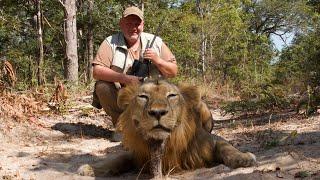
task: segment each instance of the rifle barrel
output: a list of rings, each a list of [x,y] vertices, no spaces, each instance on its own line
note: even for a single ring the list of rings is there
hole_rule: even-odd
[[[150,45],[148,48],[151,48],[153,45],[155,41],[155,40],[159,33],[163,23],[165,19],[165,15],[160,22],[155,33]]]

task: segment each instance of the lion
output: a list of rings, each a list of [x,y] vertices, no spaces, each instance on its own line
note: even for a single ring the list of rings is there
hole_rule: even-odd
[[[208,107],[202,102],[199,90],[194,86],[177,86],[164,80],[147,81],[141,85],[129,86],[120,90],[117,101],[120,108],[124,110],[118,120],[117,128],[123,135],[122,144],[128,151],[121,154],[117,157],[104,162],[86,166],[81,168],[81,174],[86,175],[103,176],[107,174],[119,174],[134,169],[145,169],[151,173],[154,177],[161,177],[164,173],[178,172],[184,170],[193,170],[204,167],[211,167],[218,163],[222,163],[231,168],[246,167],[254,165],[256,161],[255,155],[249,152],[245,153],[241,152],[226,141],[210,133],[212,126],[212,117]]]

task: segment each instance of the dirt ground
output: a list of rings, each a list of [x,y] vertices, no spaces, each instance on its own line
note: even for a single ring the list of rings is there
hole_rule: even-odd
[[[77,170],[81,165],[98,161],[104,158],[108,158],[123,150],[121,143],[116,143],[109,140],[113,128],[109,119],[103,112],[92,108],[90,104],[90,97],[81,97],[73,107],[63,114],[49,113],[42,113],[38,115],[30,115],[24,122],[5,117],[0,117],[1,122],[0,128],[0,176],[3,179],[104,179],[102,178],[86,177],[78,175]],[[302,178],[309,179],[320,179],[320,114],[308,118],[288,112],[252,117],[243,117],[221,116],[219,110],[212,109],[212,113],[216,121],[213,132],[227,139],[235,146],[243,151],[250,151],[257,156],[258,163],[256,167],[232,169],[222,165],[211,168],[205,168],[178,174],[170,174],[165,177],[169,179],[252,179],[298,179]],[[143,179],[147,176],[131,172],[120,176],[108,177],[106,179]]]

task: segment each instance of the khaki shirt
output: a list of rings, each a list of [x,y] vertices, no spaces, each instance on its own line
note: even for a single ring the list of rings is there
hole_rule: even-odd
[[[125,73],[130,73],[130,72],[134,59],[139,59],[139,56],[143,56],[142,55],[149,40],[150,44],[154,36],[153,34],[146,33],[142,32],[140,38],[140,47],[136,52],[132,49],[128,48],[125,42],[123,34],[121,32],[108,37],[103,41],[98,50],[95,58],[92,63],[92,65],[99,65],[107,67],[112,69],[118,72]],[[176,61],[174,56],[167,46],[163,43],[161,38],[157,37],[154,44],[151,48],[155,50],[155,52],[159,55],[161,59],[168,61]],[[159,76],[159,72],[155,65],[151,64],[150,71],[150,76]]]

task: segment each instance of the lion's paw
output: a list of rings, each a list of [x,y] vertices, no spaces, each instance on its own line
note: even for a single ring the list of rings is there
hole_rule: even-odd
[[[249,152],[245,153],[240,153],[234,154],[231,156],[226,158],[226,160],[225,164],[228,166],[233,168],[246,167],[254,166],[256,163],[256,156],[253,154]]]
[[[85,164],[85,165],[80,166],[77,171],[78,174],[82,176],[95,176],[94,169],[89,164]]]
[[[256,165],[257,163],[256,157],[253,153],[247,152],[248,153],[243,153],[247,155],[247,157],[244,161],[243,163],[243,167],[248,167]]]

